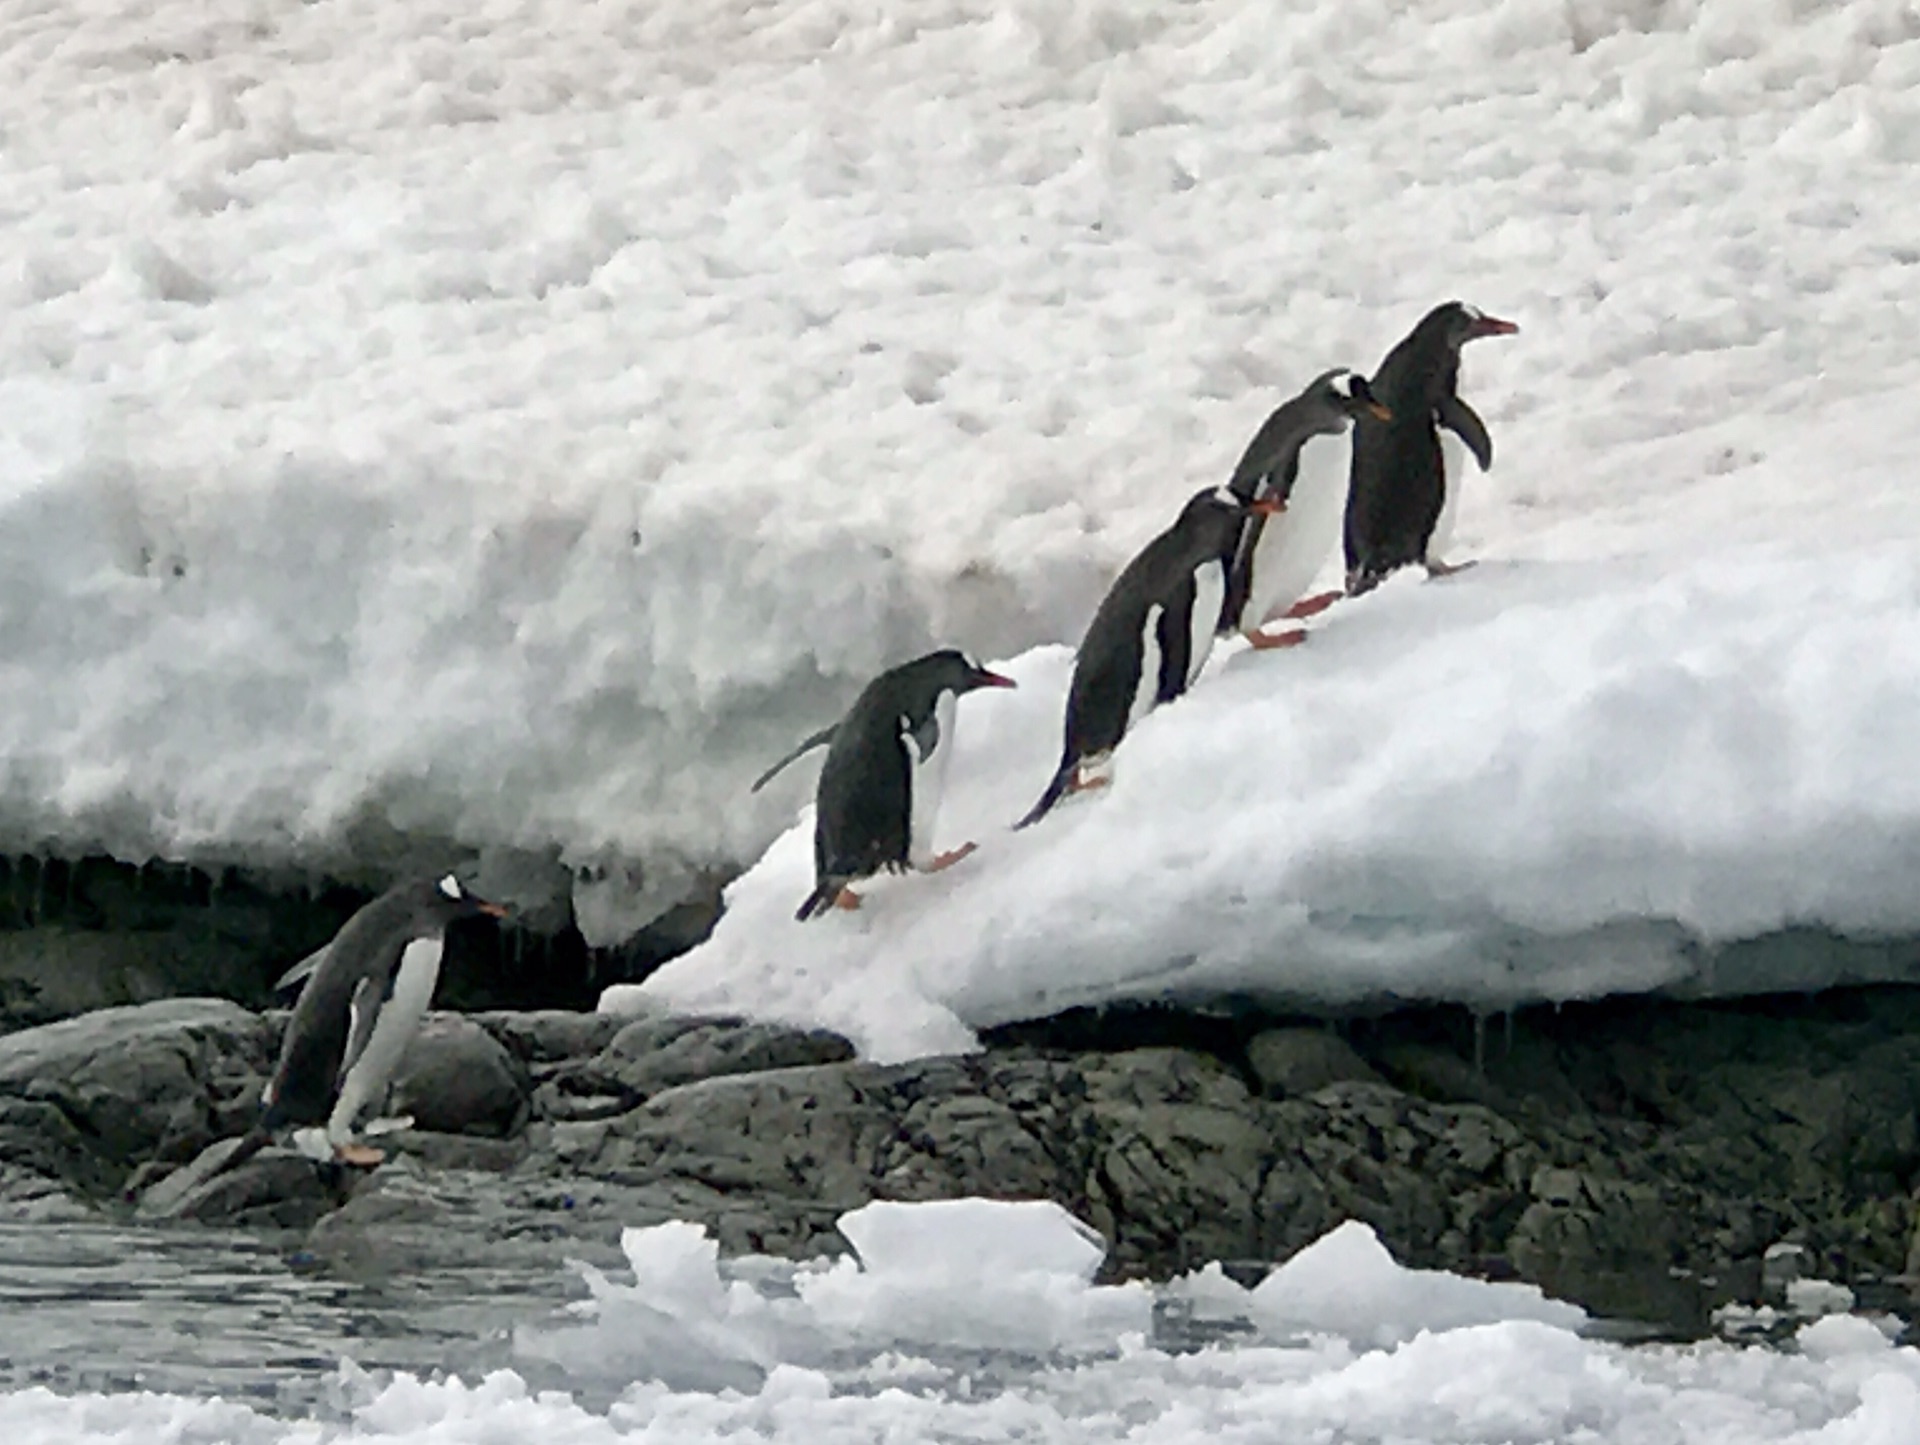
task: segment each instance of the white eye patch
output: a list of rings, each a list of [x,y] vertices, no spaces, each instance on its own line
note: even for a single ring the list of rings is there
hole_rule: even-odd
[[[1461,308],[1467,317],[1473,321],[1479,321],[1485,319],[1485,313],[1470,304],[1461,303]]]
[[[440,892],[448,899],[454,901],[461,901],[464,897],[464,891],[455,876],[450,873],[442,878],[437,885]]]

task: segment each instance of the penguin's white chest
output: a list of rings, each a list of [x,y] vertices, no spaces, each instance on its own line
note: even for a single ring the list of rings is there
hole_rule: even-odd
[[[1160,621],[1165,609],[1160,603],[1154,603],[1147,608],[1143,624],[1140,666],[1128,712],[1125,732],[1130,729],[1156,705],[1163,657],[1159,636]]]
[[[1319,437],[1307,442],[1300,453],[1297,476],[1284,512],[1266,519],[1254,551],[1248,601],[1240,624],[1245,628],[1256,628],[1277,611],[1284,611],[1305,596],[1337,543],[1349,480],[1349,449],[1342,438]]]
[[[1456,434],[1449,430],[1440,429],[1440,435],[1442,501],[1439,514],[1427,544],[1424,560],[1429,563],[1443,561],[1454,532],[1460,499],[1468,469],[1478,465],[1472,453]]]
[[[434,994],[444,949],[442,936],[411,941],[403,950],[395,972],[391,995],[377,1005],[379,1010],[363,1050],[346,1068],[326,1131],[332,1142],[348,1141],[361,1112],[379,1103],[420,1024]],[[364,1006],[356,998],[355,1009]]]
[[[934,715],[937,730],[930,750],[923,756],[918,742],[911,730],[903,727],[903,740],[909,763],[908,795],[909,803],[909,861],[917,868],[925,869],[934,858],[934,833],[952,750],[957,696],[951,691],[942,691],[935,702]]]
[[[1220,610],[1224,600],[1226,585],[1226,566],[1218,561],[1207,561],[1197,571],[1194,578],[1194,603],[1188,619],[1189,647],[1185,683],[1189,689],[1198,678],[1208,659],[1215,639]]]

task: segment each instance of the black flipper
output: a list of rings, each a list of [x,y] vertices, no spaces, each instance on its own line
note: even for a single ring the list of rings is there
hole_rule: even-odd
[[[1456,394],[1449,393],[1441,399],[1435,409],[1435,417],[1439,425],[1455,433],[1472,452],[1483,472],[1490,470],[1493,454],[1491,440],[1483,422],[1471,406]]]
[[[830,743],[840,724],[836,722],[822,729],[806,738],[753,782],[750,792],[758,792],[781,771],[813,749]]]

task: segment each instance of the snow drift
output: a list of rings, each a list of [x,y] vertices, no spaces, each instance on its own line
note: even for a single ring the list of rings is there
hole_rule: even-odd
[[[811,886],[810,809],[733,888],[715,936],[638,987],[609,989],[603,1008],[660,1004],[828,1025],[882,1059],[968,1047],[971,1029],[1087,1003],[1236,995],[1321,1008],[1394,999],[1460,1000],[1485,1009],[1691,982],[1730,992],[1815,986],[1833,978],[1791,968],[1701,977],[1708,946],[1805,924],[1864,934],[1920,931],[1920,777],[1920,559],[1907,547],[1806,557],[1780,549],[1737,550],[1700,562],[1494,563],[1433,583],[1403,574],[1368,597],[1334,607],[1306,646],[1282,655],[1224,648],[1192,694],[1146,719],[1119,748],[1113,787],[1073,799],[1032,830],[1007,831],[1052,771],[1070,651],[1047,647],[1003,665],[1021,691],[963,699],[938,847],[977,838],[981,851],[946,873],[875,881],[860,911],[800,926],[791,907]]]
[[[1273,6],[1216,0],[1146,14],[1110,4],[578,5],[188,5],[23,14],[0,65],[0,567],[0,847],[322,868],[478,847],[563,883],[570,866],[669,895],[679,870],[754,856],[787,821],[740,784],[879,668],[941,642],[996,656],[1074,637],[1113,569],[1196,486],[1220,479],[1269,406],[1326,365],[1369,366],[1432,303],[1456,294],[1519,318],[1526,335],[1468,361],[1468,391],[1493,428],[1500,461],[1467,498],[1460,549],[1511,557],[1590,557],[1662,546],[1676,534],[1804,536],[1803,494],[1755,494],[1751,469],[1840,404],[1912,391],[1916,28],[1909,6],[1851,0],[1787,19],[1770,3],[1619,7],[1536,0]],[[1860,472],[1825,457],[1795,481],[1874,536],[1915,534],[1910,500],[1860,497]],[[650,904],[596,914],[615,935]]]

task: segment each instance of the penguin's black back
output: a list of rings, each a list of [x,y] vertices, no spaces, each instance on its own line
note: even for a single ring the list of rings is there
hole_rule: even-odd
[[[1081,642],[1068,695],[1066,721],[1066,754],[1075,759],[1098,755],[1117,746],[1125,732],[1141,677],[1147,614],[1157,604],[1162,609],[1155,629],[1161,664],[1153,698],[1157,704],[1173,700],[1186,690],[1192,642],[1189,620],[1196,594],[1195,575],[1203,565],[1222,566],[1222,547],[1230,545],[1239,520],[1230,516],[1212,524],[1181,521],[1154,538],[1121,572],[1102,601]]]
[[[885,868],[905,869],[910,860],[913,762],[901,732],[914,732],[926,756],[953,740],[938,736],[937,709],[942,692],[967,690],[973,665],[960,653],[944,649],[881,673],[865,687],[833,734],[816,788],[815,867],[820,880],[860,878]]]
[[[891,675],[884,674],[864,690],[835,733],[818,780],[816,794],[815,853],[816,873],[823,878],[854,878],[905,864],[909,854],[911,809],[911,764],[900,730],[901,713],[884,684]]]
[[[406,939],[400,925],[413,906],[395,890],[373,901],[352,916],[336,936],[296,1002],[287,1025],[272,1082],[273,1102],[263,1110],[262,1123],[272,1129],[323,1123],[331,1112],[348,1041],[353,996],[363,977],[390,978]]]
[[[1370,384],[1373,395],[1393,414],[1390,422],[1363,415],[1354,422],[1351,480],[1342,536],[1350,590],[1365,591],[1396,568],[1421,562],[1441,512],[1445,494],[1444,460],[1434,409],[1456,390],[1461,358],[1438,322],[1444,308],[1434,311],[1390,351]]]

